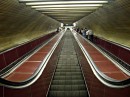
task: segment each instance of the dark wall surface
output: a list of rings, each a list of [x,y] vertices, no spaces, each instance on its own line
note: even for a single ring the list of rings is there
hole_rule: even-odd
[[[19,3],[18,0],[0,0],[0,51],[22,43],[41,36],[51,32],[55,31],[56,28],[60,26],[60,23],[57,21],[37,11],[35,11],[29,7],[28,7],[24,4],[23,3]]]
[[[129,47],[130,47],[130,0],[115,0],[115,1],[110,3],[106,5],[103,6],[105,7],[100,8],[94,12],[90,14],[91,15],[85,17],[77,22],[77,25],[80,27],[86,27],[93,30],[94,34],[100,37],[102,37],[109,40],[125,45]]]

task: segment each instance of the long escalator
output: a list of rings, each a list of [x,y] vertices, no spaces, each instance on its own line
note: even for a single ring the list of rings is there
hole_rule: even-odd
[[[53,78],[52,82],[48,96],[49,97],[88,97],[88,95],[86,87],[84,80],[83,75],[81,71],[77,56],[75,51],[73,43],[73,39],[72,39],[73,37],[71,32],[69,31],[71,30],[67,30],[64,36],[64,43],[63,47],[59,56],[59,60],[57,66],[54,77]]]

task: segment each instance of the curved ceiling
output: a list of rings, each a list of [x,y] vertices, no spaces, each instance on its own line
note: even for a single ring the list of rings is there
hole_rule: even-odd
[[[60,22],[66,24],[71,24],[90,14],[99,8],[110,2],[114,1],[112,0],[19,0],[19,2],[24,3],[28,6],[29,6],[34,9],[54,19],[55,19]]]

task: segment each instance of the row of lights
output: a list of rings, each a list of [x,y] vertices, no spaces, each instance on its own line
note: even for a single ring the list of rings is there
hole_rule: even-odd
[[[61,1],[45,0],[19,0],[19,1],[24,3],[28,6],[30,6],[30,7],[43,13],[44,14],[51,15],[53,18],[53,16],[57,18],[58,19],[58,16],[62,16],[59,18],[60,21],[61,18],[62,17],[64,16],[67,18],[63,18],[63,20],[68,20],[66,19],[70,20],[72,17],[70,16],[74,16],[73,15],[74,14],[75,14],[74,17],[75,15],[74,19],[77,15],[77,17],[87,14],[85,13],[89,13],[98,8],[102,6],[104,5],[102,4],[106,4],[109,2],[106,0],[101,0],[89,1],[91,0],[85,1],[87,0],[83,1]],[[70,15],[66,13],[74,13]]]
[[[32,7],[33,8],[57,8],[72,7],[98,7],[103,5],[104,4],[108,3],[108,1],[103,1],[105,0],[101,1],[97,1],[99,0],[93,1],[61,1],[63,2],[59,1],[54,1],[56,2],[52,1],[48,1],[38,2],[39,0],[20,0],[18,1],[23,2],[27,5]],[[40,0],[41,1],[43,0]],[[28,2],[29,1],[31,2]]]

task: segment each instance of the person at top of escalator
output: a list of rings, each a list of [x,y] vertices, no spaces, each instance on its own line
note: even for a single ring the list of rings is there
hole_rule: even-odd
[[[59,26],[56,30],[56,32],[59,32]]]
[[[93,42],[93,32],[90,28],[86,33],[88,34],[88,39]]]
[[[86,30],[88,29],[84,28],[82,31],[82,34],[85,39],[86,37]]]

